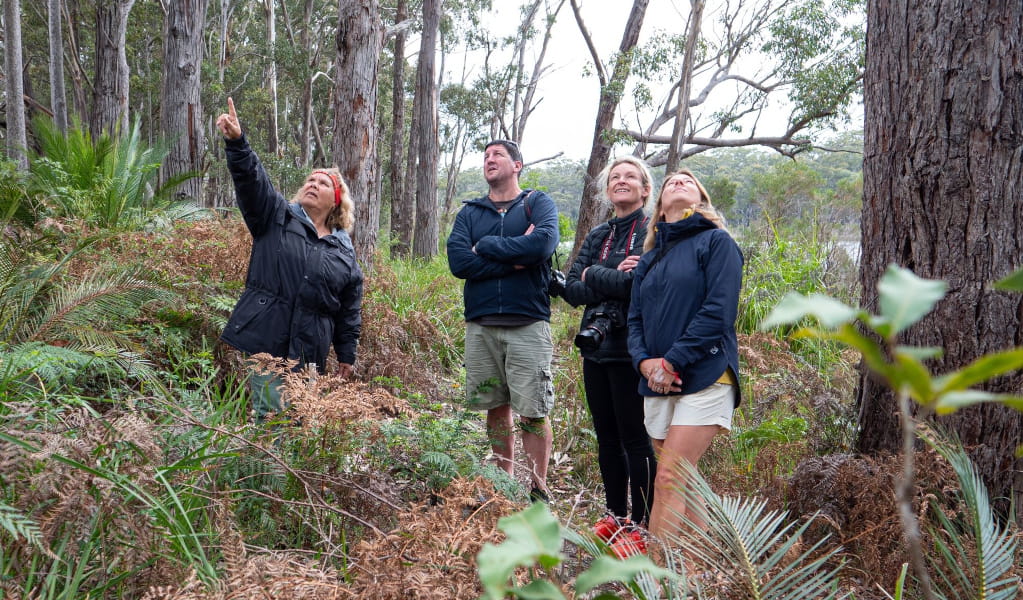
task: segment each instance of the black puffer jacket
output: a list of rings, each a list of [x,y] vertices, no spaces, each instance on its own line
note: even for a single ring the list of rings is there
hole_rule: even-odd
[[[250,354],[265,352],[277,357],[299,360],[300,367],[313,362],[322,373],[332,343],[340,363],[354,364],[361,327],[361,307],[363,276],[356,260],[353,245],[347,233],[341,229],[321,238],[301,207],[287,202],[272,186],[259,160],[243,137],[225,142],[227,163],[234,182],[238,205],[253,239],[245,289],[235,308],[221,337],[227,344]]]
[[[614,218],[593,228],[586,237],[575,261],[566,276],[566,288],[562,298],[574,306],[587,305],[580,325],[584,327],[592,321],[592,316],[600,305],[610,305],[617,309],[618,319],[597,349],[581,351],[582,357],[595,362],[631,362],[628,350],[626,321],[630,301],[633,276],[632,272],[618,271],[617,266],[629,255],[640,255],[647,230],[647,218],[642,209],[638,209],[632,213],[620,218]],[[581,279],[582,273],[588,266],[585,283]]]

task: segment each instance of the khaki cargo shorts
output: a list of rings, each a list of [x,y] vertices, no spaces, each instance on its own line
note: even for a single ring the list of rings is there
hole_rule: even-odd
[[[510,404],[513,411],[522,417],[533,418],[546,417],[554,405],[554,388],[551,366],[553,347],[550,325],[544,320],[529,325],[518,327],[491,327],[469,322],[466,329],[465,348],[466,394],[468,406],[473,409],[488,410]]]

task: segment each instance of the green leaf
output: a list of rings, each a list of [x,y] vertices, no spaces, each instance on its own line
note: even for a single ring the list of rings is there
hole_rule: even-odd
[[[984,355],[961,369],[937,378],[935,382],[936,388],[943,391],[948,390],[963,390],[985,382],[994,377],[1023,368],[1023,347],[1010,350]]]
[[[906,390],[912,398],[922,405],[931,405],[935,398],[935,393],[932,387],[931,375],[924,365],[909,354],[897,354],[895,368],[891,371],[895,381],[890,382],[895,390],[901,391]]]
[[[806,296],[791,291],[784,297],[779,302],[761,324],[759,330],[765,331],[778,326],[796,323],[809,316],[814,317],[824,328],[833,329],[856,318],[857,310],[824,294],[813,294]]]
[[[922,279],[909,270],[890,264],[878,285],[880,313],[893,328],[889,335],[894,336],[917,322],[933,309],[937,302],[944,297],[947,285],[944,281]]]
[[[1015,410],[1023,411],[1023,397],[1005,394],[997,394],[980,390],[969,389],[958,391],[951,391],[941,395],[935,405],[936,412],[941,415],[949,414],[966,407],[985,402],[997,402]]]
[[[520,512],[501,518],[498,523],[498,528],[508,536],[501,545],[485,544],[477,556],[479,576],[488,597],[497,600],[504,598],[509,588],[509,581],[516,568],[539,564],[545,567],[554,566],[561,561],[560,553],[562,542],[561,527],[544,503],[537,502]]]
[[[994,285],[995,289],[1007,291],[1014,291],[1023,292],[1023,268],[998,281]]]
[[[941,357],[944,351],[942,347],[932,346],[916,347],[918,346],[906,346],[900,345],[895,347],[895,353],[909,356],[919,361],[922,361]]]
[[[613,582],[628,583],[641,573],[647,573],[658,579],[665,579],[672,582],[678,577],[672,572],[657,566],[645,555],[636,555],[624,560],[620,560],[606,555],[596,557],[589,569],[579,574],[576,580],[576,590],[580,595],[585,594],[597,587],[606,583]]]
[[[554,584],[546,580],[539,579],[535,579],[523,587],[515,588],[512,593],[520,599],[529,600],[564,600],[565,596],[561,592]]]

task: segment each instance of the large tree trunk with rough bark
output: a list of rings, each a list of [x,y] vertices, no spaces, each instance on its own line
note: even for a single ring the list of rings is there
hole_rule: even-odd
[[[413,256],[429,259],[437,254],[439,240],[437,190],[438,146],[437,88],[435,72],[435,57],[441,10],[441,0],[424,0],[423,7],[424,20],[417,72],[416,93],[421,99],[416,105],[415,126],[419,131],[417,147],[411,150],[417,152],[415,232],[413,244]]]
[[[95,137],[104,132],[112,132],[116,129],[122,132],[128,131],[129,73],[125,50],[127,23],[128,17],[135,0],[97,0],[96,7],[95,68],[91,130]]]
[[[339,28],[337,38],[337,63],[335,119],[335,131],[332,155],[350,189],[355,206],[355,230],[352,236],[359,259],[367,266],[372,265],[379,227],[379,199],[376,186],[376,122],[378,58],[382,47],[383,29],[377,0],[339,0]]]
[[[22,72],[23,68],[20,15],[20,0],[4,0],[4,37],[5,59],[6,101],[6,146],[8,158],[18,164],[21,169],[28,169],[26,122]]]
[[[1023,44],[1023,3],[998,0],[929,0],[912,4],[872,0],[868,2],[864,183],[861,278],[864,307],[877,313],[877,283],[889,263],[912,269],[918,276],[948,281],[949,293],[930,316],[904,335],[903,344],[944,347],[944,355],[931,366],[937,374],[961,367],[983,354],[1023,344],[1023,296],[991,290],[991,283],[1020,267],[1023,250],[1023,215],[1020,195],[1023,182]],[[957,432],[982,474],[993,498],[1015,498],[1017,508],[1023,505],[1023,462],[1013,455],[1023,436],[1023,415],[995,404],[966,409],[940,421]],[[860,435],[858,446],[862,452],[894,451],[900,446],[897,407],[891,391],[864,374],[858,391]],[[1023,393],[1023,372],[995,379],[987,388],[993,392]]]
[[[161,97],[161,123],[163,136],[171,146],[161,168],[162,180],[187,172],[201,170],[205,141],[200,91],[203,54],[203,37],[207,0],[181,0],[169,4],[164,26],[164,44],[163,87]],[[179,194],[201,204],[201,177],[195,177],[178,187]]]
[[[414,206],[412,202],[406,200],[404,166],[405,92],[405,28],[400,27],[395,36],[393,49],[394,63],[392,69],[392,136],[389,179],[391,195],[390,210],[391,258],[409,257],[413,233]],[[406,0],[398,0],[394,25],[399,26],[408,18],[407,4]]]
[[[49,61],[49,73],[51,108],[53,112],[53,120],[59,131],[66,134],[68,123],[68,116],[66,94],[64,80],[63,57],[62,15],[61,0],[48,0],[48,38],[50,54]]]
[[[588,160],[573,251],[568,264],[574,260],[588,232],[607,216],[600,208],[599,174],[609,160],[612,143],[606,136],[611,130],[616,111],[627,79],[631,69],[632,52],[638,41],[649,0],[635,0],[626,24],[613,71],[610,77],[603,72],[588,33],[582,23],[577,0],[572,0],[572,6],[581,30],[586,38],[597,67],[601,89],[590,154]]]

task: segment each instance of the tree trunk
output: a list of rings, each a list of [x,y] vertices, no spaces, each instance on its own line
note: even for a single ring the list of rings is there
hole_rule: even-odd
[[[275,156],[280,156],[278,116],[279,112],[278,101],[278,89],[276,55],[275,49],[276,45],[276,0],[265,0],[267,20],[267,36],[269,48],[269,60],[266,71],[266,78],[271,104],[271,109],[268,114],[268,151]]]
[[[128,17],[135,0],[98,0],[96,6],[95,68],[91,130],[94,136],[98,136],[102,133],[127,132],[128,124],[129,74],[125,51],[126,34]]]
[[[28,169],[25,107],[22,74],[23,70],[20,13],[20,0],[4,0],[4,34],[6,89],[6,136],[7,158],[17,163],[21,169]]]
[[[412,242],[414,209],[411,202],[406,200],[403,167],[405,160],[404,150],[405,108],[405,29],[401,27],[395,36],[393,49],[394,61],[392,69],[392,135],[389,179],[391,195],[390,210],[391,258],[409,257]],[[408,18],[406,0],[398,0],[395,24],[399,25]]]
[[[672,173],[677,169],[685,135],[685,128],[688,120],[689,110],[689,98],[691,91],[692,76],[696,55],[696,44],[700,35],[702,20],[702,15],[705,5],[705,0],[691,0],[690,22],[686,38],[679,92],[672,137],[665,166],[665,173]]]
[[[423,27],[417,72],[416,93],[421,99],[417,106],[416,120],[419,125],[418,145],[413,151],[418,153],[416,177],[416,205],[415,234],[413,244],[413,256],[429,259],[437,254],[439,241],[437,192],[438,140],[437,91],[435,69],[435,57],[441,10],[441,0],[423,0]]]
[[[67,105],[66,95],[64,82],[63,55],[61,0],[48,0],[48,34],[50,55],[49,60],[49,72],[51,108],[54,114],[54,123],[60,132],[66,133],[68,124]]]
[[[960,367],[983,354],[1023,344],[1023,297],[992,290],[990,284],[1018,268],[1023,249],[1023,224],[1019,196],[1023,182],[1023,56],[1023,6],[1019,2],[934,0],[911,4],[873,0],[868,1],[867,66],[865,77],[865,145],[861,269],[864,308],[877,312],[877,283],[889,262],[901,265],[922,277],[947,280],[950,292],[933,313],[904,335],[903,344],[944,347],[944,355],[930,366],[937,374]],[[1023,435],[1023,414],[995,405],[983,405],[940,420],[958,433],[994,498],[1015,499],[1015,506],[1023,506],[1023,462],[1013,454]],[[860,434],[858,448],[866,453],[898,449],[899,427],[893,393],[863,373],[858,393]],[[1023,388],[1023,372],[999,378],[986,388],[992,391],[1019,394]]]
[[[333,157],[349,187],[356,207],[353,240],[359,259],[368,267],[372,265],[379,227],[379,198],[375,192],[376,121],[378,58],[382,47],[383,29],[377,0],[339,0],[339,28],[337,38],[337,52],[335,126]]]
[[[608,78],[600,69],[599,57],[594,56],[601,82],[600,99],[595,124],[592,144],[585,177],[583,195],[580,205],[579,216],[573,250],[568,264],[574,260],[588,232],[606,216],[600,209],[599,197],[602,192],[599,188],[598,176],[608,161],[612,144],[607,138],[627,79],[631,70],[631,54],[638,41],[649,0],[635,0],[626,24],[612,75]],[[582,25],[576,0],[572,0],[572,5],[581,29],[588,42],[591,42],[588,33]]]
[[[300,166],[308,168],[310,161],[312,138],[313,101],[312,96],[316,56],[311,50],[312,36],[310,31],[313,8],[313,0],[305,0],[303,15],[303,27],[300,42],[301,46],[309,55],[310,74],[304,83],[303,88],[302,122],[301,129],[299,157]]]
[[[203,37],[207,0],[182,0],[169,3],[164,26],[164,38],[163,87],[161,97],[161,122],[164,139],[170,144],[169,153],[161,167],[161,178],[165,181],[174,176],[190,171],[201,171],[203,153],[205,146],[200,90],[203,55]],[[202,204],[201,193],[202,177],[195,177],[178,188],[180,196],[190,198],[198,204]]]
[[[87,126],[91,118],[89,110],[88,101],[92,88],[92,83],[89,79],[81,62],[82,51],[81,53],[79,26],[82,22],[77,0],[65,0],[63,16],[67,23],[68,63],[70,77],[73,83],[71,88],[74,111],[80,123]]]

